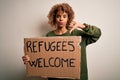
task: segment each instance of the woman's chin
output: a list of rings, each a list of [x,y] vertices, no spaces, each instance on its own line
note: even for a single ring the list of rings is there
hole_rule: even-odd
[[[58,28],[62,28],[66,26],[63,25],[59,25]]]

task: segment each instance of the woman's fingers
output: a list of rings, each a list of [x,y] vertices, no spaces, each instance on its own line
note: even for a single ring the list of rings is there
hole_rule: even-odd
[[[72,21],[69,26],[70,30],[70,33],[75,29],[77,28],[77,22],[76,21]]]
[[[29,60],[30,62],[30,57],[27,55],[23,56],[22,58],[24,62],[25,65]]]
[[[73,26],[77,23],[74,21],[72,21],[69,26],[70,28],[75,27]]]

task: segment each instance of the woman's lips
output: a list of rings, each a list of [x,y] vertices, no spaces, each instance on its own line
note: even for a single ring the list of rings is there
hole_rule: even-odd
[[[60,25],[63,25],[65,23],[63,22],[59,22]]]

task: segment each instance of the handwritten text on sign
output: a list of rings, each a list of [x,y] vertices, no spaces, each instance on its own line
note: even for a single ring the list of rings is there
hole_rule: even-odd
[[[74,37],[48,37],[32,38],[25,38],[24,41],[24,48],[25,54],[30,56],[30,60],[28,64],[27,65],[27,75],[30,76],[43,76],[52,77],[69,78],[79,78],[80,72],[80,48],[79,44],[81,39],[79,38],[81,37],[76,37],[72,36]]]

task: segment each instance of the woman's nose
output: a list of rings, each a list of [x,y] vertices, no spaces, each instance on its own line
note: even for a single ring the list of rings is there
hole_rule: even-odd
[[[60,17],[60,21],[64,20],[62,19],[64,18]]]

